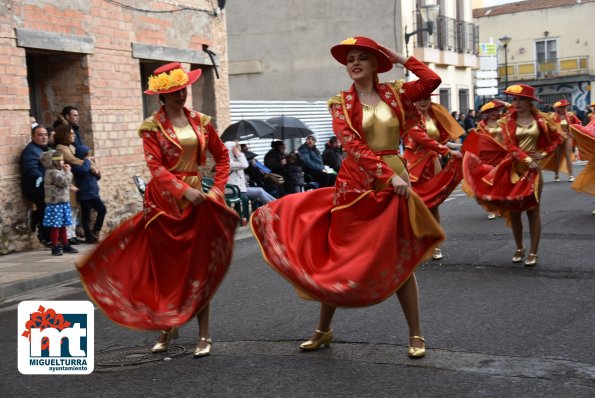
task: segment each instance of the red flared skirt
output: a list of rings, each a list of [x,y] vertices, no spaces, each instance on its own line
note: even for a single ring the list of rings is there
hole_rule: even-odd
[[[88,294],[113,322],[133,329],[160,330],[184,324],[207,304],[223,280],[231,261],[234,239],[234,232],[237,225],[237,215],[224,204],[210,198],[198,206],[186,206],[180,217],[173,217],[167,214],[160,215],[147,225],[142,212],[124,222],[107,237],[94,252],[76,266]]]
[[[412,188],[421,198],[428,208],[437,206],[444,202],[459,184],[463,178],[462,167],[462,158],[451,156],[444,168],[438,174],[434,175],[432,170],[429,174],[424,173],[433,167],[433,163],[429,162],[417,181],[411,181]]]
[[[585,127],[573,125],[571,127],[578,146],[581,159],[587,160],[588,162],[586,166],[576,178],[571,188],[576,191],[595,195],[595,124],[591,124]]]
[[[530,170],[526,164],[517,161],[509,155],[495,166],[483,162],[471,152],[467,152],[464,157],[463,164],[464,177],[466,186],[470,189],[478,202],[489,211],[499,211],[503,216],[511,211],[517,212],[527,210],[537,206],[539,200],[538,193],[538,188],[540,172],[538,169]]]
[[[252,230],[260,245],[264,257],[270,265],[296,287],[302,297],[320,301],[335,306],[350,307],[367,306],[383,301],[395,292],[411,275],[416,267],[445,237],[443,232],[418,196],[414,194],[407,200],[394,194],[391,190],[367,193],[348,205],[333,207],[333,188],[324,188],[287,196],[257,209],[251,219]]]

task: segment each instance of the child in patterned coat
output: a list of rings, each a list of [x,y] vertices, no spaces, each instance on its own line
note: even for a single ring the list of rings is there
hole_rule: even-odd
[[[49,151],[42,154],[40,159],[41,163],[46,168],[44,181],[45,199],[46,205],[43,226],[50,228],[50,236],[52,247],[52,255],[58,256],[64,253],[78,253],[78,250],[69,245],[67,237],[66,226],[72,225],[72,220],[70,204],[70,190],[77,190],[71,186],[73,177],[70,165],[64,163],[63,154],[59,151]],[[60,239],[62,245],[58,244]]]

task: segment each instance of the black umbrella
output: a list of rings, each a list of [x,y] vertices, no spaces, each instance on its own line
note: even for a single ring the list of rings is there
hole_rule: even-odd
[[[293,138],[301,138],[306,137],[314,134],[302,121],[293,117],[283,116],[267,119],[267,122],[271,124],[275,129],[271,137],[283,140]]]
[[[242,120],[232,124],[226,128],[221,136],[221,141],[237,141],[246,140],[268,136],[276,129],[268,123],[264,121],[251,119],[252,120]]]

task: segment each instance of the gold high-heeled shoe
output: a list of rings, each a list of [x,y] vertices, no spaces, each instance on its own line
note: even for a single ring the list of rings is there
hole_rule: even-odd
[[[522,260],[525,255],[525,249],[524,247],[521,249],[517,249],[514,254],[512,258],[512,262],[514,263],[518,263],[522,261]]]
[[[425,355],[426,350],[425,343],[425,339],[421,336],[411,336],[410,339],[417,339],[421,341],[422,341],[423,345],[421,348],[409,345],[408,350],[408,356],[415,359],[424,357]]]
[[[438,260],[443,258],[443,255],[441,249],[437,248],[436,247],[432,256],[433,260]]]
[[[537,254],[533,253],[530,253],[527,258],[524,264],[525,264],[525,267],[532,267],[536,265],[537,265],[537,258],[538,258]]]
[[[299,346],[301,350],[311,351],[316,350],[323,346],[329,347],[331,342],[333,338],[333,333],[332,329],[326,332],[316,329],[315,332],[321,334],[321,335],[318,339],[314,340],[311,339],[303,343]]]
[[[161,352],[166,351],[169,343],[173,339],[177,339],[179,336],[178,327],[172,327],[169,331],[165,330],[161,331],[160,339],[156,343],[151,350],[152,353],[157,353]],[[165,341],[159,341],[163,339]]]
[[[210,351],[212,346],[212,342],[211,338],[201,337],[198,342],[202,341],[206,341],[207,345],[205,348],[199,348],[198,343],[194,350],[193,355],[196,358],[206,356],[210,354]]]

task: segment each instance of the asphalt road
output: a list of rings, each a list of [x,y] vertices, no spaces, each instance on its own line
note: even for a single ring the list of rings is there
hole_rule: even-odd
[[[357,396],[394,397],[595,397],[595,230],[595,197],[574,193],[567,182],[553,183],[551,173],[546,173],[542,207],[543,232],[538,266],[531,269],[510,262],[514,247],[512,235],[502,219],[490,220],[476,203],[457,190],[441,208],[442,221],[449,238],[443,247],[444,259],[420,265],[417,272],[420,288],[423,332],[428,344],[427,357],[416,361],[406,358],[407,328],[396,298],[370,308],[338,310],[334,321],[335,341],[331,348],[309,353],[299,352],[298,344],[309,337],[316,324],[319,305],[298,299],[289,284],[265,264],[252,237],[237,242],[232,267],[212,303],[211,331],[214,342],[211,356],[195,360],[190,354],[197,334],[196,322],[184,326],[171,354],[147,355],[157,334],[126,330],[108,321],[100,311],[96,311],[96,362],[121,361],[121,366],[96,365],[95,372],[87,376],[24,376],[17,371],[16,306],[0,308],[0,350],[0,397],[60,396],[65,397],[178,397],[185,396],[228,397],[244,396],[271,397]],[[24,296],[18,300],[32,299],[75,300],[87,298],[77,281]]]

